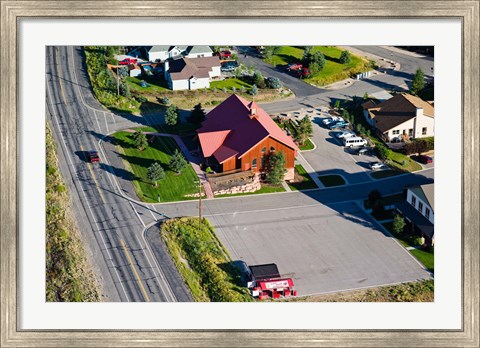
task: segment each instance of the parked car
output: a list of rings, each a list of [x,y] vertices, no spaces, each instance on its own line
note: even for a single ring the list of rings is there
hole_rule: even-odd
[[[229,59],[233,56],[232,55],[231,51],[227,50],[223,50],[219,52],[219,55],[220,59]]]
[[[300,71],[303,67],[303,65],[299,63],[292,63],[287,65],[287,70],[290,71]]]
[[[127,58],[123,59],[123,60],[119,62],[119,65],[124,65],[135,64],[137,63],[137,59],[131,58]]]
[[[88,151],[87,154],[87,158],[88,162],[92,163],[96,163],[100,162],[100,157],[99,159],[98,152],[96,151]]]
[[[370,152],[370,148],[364,147],[365,148],[361,148],[356,151],[356,154],[359,155],[369,154]]]
[[[370,164],[370,168],[373,170],[386,169],[387,167],[388,166],[381,162],[374,162]]]
[[[417,156],[412,156],[413,159],[418,162],[425,164],[431,163],[433,162],[433,158],[429,156],[425,155],[421,155]]]
[[[310,72],[308,68],[304,67],[302,69],[297,71],[297,76],[300,78],[307,78],[310,74]]]
[[[338,138],[345,138],[355,136],[355,133],[352,131],[343,131],[341,132],[340,132],[335,135],[337,139]]]
[[[337,122],[333,124],[330,124],[329,127],[331,130],[339,128],[343,128],[348,126],[349,124],[350,123],[343,121],[339,121],[341,122]]]

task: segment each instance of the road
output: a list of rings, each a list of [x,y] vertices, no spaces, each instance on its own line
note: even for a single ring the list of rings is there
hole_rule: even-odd
[[[143,125],[162,123],[163,115],[148,113],[138,116],[125,113],[112,113],[99,104],[92,92],[83,59],[81,47],[47,47],[47,113],[58,147],[60,168],[70,191],[74,213],[87,248],[94,259],[94,266],[103,286],[106,301],[192,301],[177,271],[171,267],[171,261],[156,239],[154,225],[164,218],[198,214],[198,203],[194,201],[165,204],[144,204],[126,196],[120,180],[122,169],[105,162],[98,165],[87,163],[84,152],[96,149],[106,159],[101,143],[104,136],[118,130]],[[281,208],[321,205],[364,198],[375,187],[385,194],[399,192],[408,184],[421,184],[433,181],[433,168],[416,174],[408,174],[384,180],[345,187],[311,191],[209,200],[204,201],[204,214],[211,215],[262,209],[266,206]],[[405,82],[405,76],[379,74],[367,80],[359,81],[344,89],[332,91],[315,89],[316,94],[310,94],[311,89],[295,99],[261,105],[267,112],[272,113],[322,105],[334,98],[344,99],[356,95],[380,93],[388,86],[398,86]]]
[[[154,301],[170,302],[180,300],[189,300],[188,293],[174,293],[171,288],[177,288],[183,282],[179,276],[166,279],[161,267],[158,266],[143,236],[144,227],[164,217],[152,207],[132,201],[124,197],[116,185],[113,168],[106,163],[92,164],[86,161],[86,151],[97,149],[101,153],[98,143],[100,138],[110,131],[133,125],[132,121],[120,116],[111,114],[104,110],[92,96],[81,62],[80,50],[70,47],[48,47],[46,72],[47,80],[47,113],[58,147],[60,167],[71,194],[74,211],[82,236],[95,260],[96,273],[100,276],[106,301],[121,301],[125,302]]]

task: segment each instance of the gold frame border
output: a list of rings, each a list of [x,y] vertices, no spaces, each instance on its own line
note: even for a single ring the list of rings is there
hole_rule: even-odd
[[[479,117],[479,1],[411,1],[405,6],[406,1],[264,1],[135,1],[1,1],[1,62],[17,62],[17,22],[23,17],[104,18],[127,17],[147,18],[152,17],[204,18],[290,18],[294,17],[333,18],[460,18],[462,22],[462,57],[463,109],[462,204],[463,328],[459,330],[353,331],[289,330],[219,331],[215,330],[185,331],[21,331],[17,329],[17,270],[18,254],[17,233],[18,229],[17,170],[18,149],[17,138],[17,72],[6,64],[1,64],[0,115],[0,137],[1,141],[0,162],[0,253],[1,347],[74,347],[119,346],[144,347],[163,346],[230,347],[250,345],[265,347],[313,347],[336,346],[358,347],[417,346],[442,347],[480,347],[479,307],[479,218],[480,214],[479,197],[479,144],[477,134],[480,128]],[[246,9],[239,16],[238,8]],[[289,11],[281,10],[288,5]]]

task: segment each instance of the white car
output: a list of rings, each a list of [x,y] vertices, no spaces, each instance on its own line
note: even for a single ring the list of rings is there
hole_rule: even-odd
[[[389,168],[383,163],[379,162],[375,162],[370,164],[370,168],[373,170],[384,169]]]
[[[355,136],[355,133],[351,131],[342,131],[344,132],[337,133],[335,136],[338,138],[346,138]]]
[[[322,121],[323,124],[327,126],[335,121],[331,118],[324,118]]]

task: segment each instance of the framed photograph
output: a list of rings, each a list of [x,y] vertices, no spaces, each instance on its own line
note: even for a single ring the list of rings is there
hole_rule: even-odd
[[[247,345],[271,347],[322,346],[430,346],[479,347],[479,147],[475,131],[479,129],[479,3],[464,1],[430,1],[410,3],[399,1],[238,1],[105,1],[1,1],[1,196],[1,347],[46,346],[167,346],[230,347]]]

